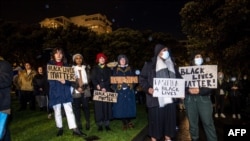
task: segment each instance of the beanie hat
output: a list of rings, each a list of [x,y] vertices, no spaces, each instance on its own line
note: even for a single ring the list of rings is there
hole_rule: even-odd
[[[129,62],[127,56],[123,54],[122,54],[118,56],[118,63],[120,66],[120,61],[123,57],[125,60],[127,65]]]
[[[103,53],[98,53],[96,56],[96,62],[98,63],[100,58],[103,57],[106,62],[107,58]]]
[[[161,44],[156,44],[154,51],[154,56],[158,56],[158,55],[162,49],[166,48],[167,47]]]
[[[76,54],[74,54],[72,58],[73,62],[75,61],[76,56],[80,56],[82,58],[84,57],[79,53]]]

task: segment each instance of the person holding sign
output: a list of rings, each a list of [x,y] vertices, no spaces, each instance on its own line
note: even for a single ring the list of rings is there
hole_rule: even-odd
[[[83,110],[86,122],[86,130],[89,130],[90,128],[90,117],[89,100],[90,96],[91,96],[88,83],[89,83],[89,77],[87,64],[86,66],[83,61],[83,57],[81,54],[77,53],[78,54],[73,55],[73,66],[76,77],[77,78],[75,83],[72,84],[75,84],[71,86],[73,86],[73,103],[72,103],[77,125],[80,130],[82,130],[81,114],[81,110]]]
[[[118,93],[117,103],[114,103],[113,106],[113,117],[119,119],[123,122],[123,130],[127,130],[129,128],[133,128],[134,126],[130,119],[134,118],[136,115],[136,102],[135,98],[134,85],[136,83],[130,83],[126,82],[126,78],[123,83],[121,83],[113,84],[112,87],[115,92]],[[128,64],[128,60],[127,56],[123,54],[118,56],[118,66],[114,68],[113,72],[113,76],[119,76],[123,77],[130,76],[135,76],[134,72]]]
[[[105,92],[111,92],[110,83],[111,70],[106,65],[107,58],[105,54],[101,53],[98,53],[96,57],[96,61],[97,65],[93,67],[93,69],[91,73],[91,82],[92,80],[94,90]],[[104,126],[107,131],[111,130],[109,124],[110,126],[110,121],[112,118],[112,104],[111,102],[103,101],[94,101],[95,120],[97,125],[98,125],[98,131],[102,131]]]
[[[68,124],[69,129],[73,129],[73,135],[82,136],[83,136],[87,135],[81,132],[80,132],[76,125],[75,116],[73,112],[72,105],[72,101],[73,101],[70,88],[71,88],[71,82],[67,80],[63,79],[59,79],[61,80],[48,80],[49,84],[49,106],[53,108],[55,116],[55,120],[57,128],[59,129],[57,135],[58,136],[62,136],[63,134],[63,129],[62,110],[62,106],[63,106],[66,116]],[[55,65],[60,67],[64,66],[68,66],[65,60],[64,52],[62,48],[54,48],[52,52],[52,60],[47,64],[50,65]]]
[[[148,133],[151,138],[151,141],[155,141],[164,138],[165,141],[169,141],[175,137],[176,133],[176,104],[175,104],[173,99],[172,98],[164,97],[153,97],[154,90],[153,87],[154,78],[181,78],[177,68],[176,68],[172,59],[170,56],[169,48],[161,44],[157,44],[155,47],[154,52],[154,56],[150,62],[146,62],[144,65],[139,78],[139,82],[143,89],[146,93],[146,103],[148,110],[148,129],[149,127]]]
[[[188,119],[189,123],[189,130],[191,137],[192,141],[198,141],[199,139],[199,117],[200,117],[207,139],[207,141],[217,141],[217,137],[213,119],[213,107],[212,102],[210,98],[211,92],[212,94],[212,89],[207,87],[196,87],[192,86],[194,87],[187,87],[186,90],[186,95],[184,101],[185,106]],[[194,65],[199,66],[203,64],[203,60],[202,56],[199,52],[197,53],[195,52],[193,57],[192,60],[192,64],[190,65]]]

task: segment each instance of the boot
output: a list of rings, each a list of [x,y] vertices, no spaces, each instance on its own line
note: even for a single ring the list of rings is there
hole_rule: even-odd
[[[63,129],[61,128],[60,127],[57,133],[57,136],[62,136],[63,134]]]

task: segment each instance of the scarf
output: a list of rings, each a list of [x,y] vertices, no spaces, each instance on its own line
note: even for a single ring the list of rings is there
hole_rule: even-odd
[[[175,71],[173,63],[171,59],[172,58],[169,58],[165,60],[164,60],[159,57],[157,57],[156,64],[156,78],[176,78],[175,73]],[[159,106],[162,107],[163,107],[168,104],[173,102],[172,98],[162,97],[158,97]]]
[[[55,62],[55,65],[58,66],[63,66],[63,62]]]

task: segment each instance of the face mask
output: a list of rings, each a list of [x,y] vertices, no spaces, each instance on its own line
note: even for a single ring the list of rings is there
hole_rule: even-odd
[[[223,75],[219,75],[219,79],[223,79]]]
[[[201,58],[196,58],[194,59],[195,65],[199,65],[198,66],[202,64],[203,63],[203,59]]]
[[[167,51],[163,51],[161,57],[162,59],[167,60],[165,59],[169,58],[169,52]]]
[[[231,81],[236,81],[236,79],[237,78],[233,77],[232,76]]]

